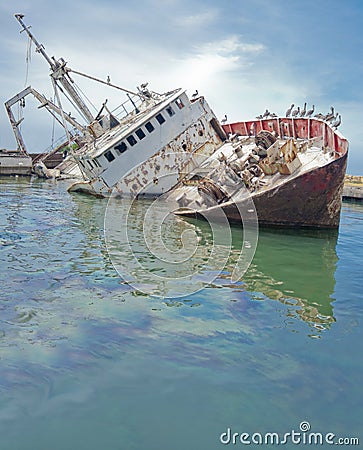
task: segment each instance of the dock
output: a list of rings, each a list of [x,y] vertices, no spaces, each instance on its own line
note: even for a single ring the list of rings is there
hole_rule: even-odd
[[[354,201],[363,201],[363,176],[360,176],[346,175],[344,184],[343,193],[343,200]]]
[[[0,149],[0,175],[13,175],[30,176],[32,173],[32,158],[18,151],[14,151],[10,150]]]
[[[17,150],[12,150],[0,149],[0,176],[31,176],[33,173],[33,168],[34,164],[40,161],[43,161],[48,169],[52,169],[59,165],[63,160],[63,153],[53,151],[48,154],[41,153],[35,154],[25,154]]]

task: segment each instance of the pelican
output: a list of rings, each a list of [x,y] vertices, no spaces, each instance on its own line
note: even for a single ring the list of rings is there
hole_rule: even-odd
[[[329,120],[332,125],[337,119],[339,114],[337,111],[336,114]]]
[[[292,116],[295,117],[300,113],[300,108],[298,105],[297,110],[296,108],[293,112],[292,110]]]
[[[288,110],[286,112],[286,117],[289,117],[291,113],[294,106],[295,106],[293,103]]]
[[[325,118],[324,114],[320,113],[316,114],[315,114],[314,118],[315,116],[316,118],[321,120],[325,119]]]
[[[306,108],[307,104],[305,101],[303,109],[300,111],[300,117],[304,117],[306,113]]]
[[[307,111],[306,116],[307,117],[309,117],[314,113],[315,105],[313,105],[311,109]]]
[[[274,118],[278,117],[276,113],[272,113],[269,115],[273,118]]]
[[[223,124],[227,122],[227,115],[225,115],[225,116],[221,121],[222,125]]]
[[[256,119],[261,119],[259,120],[263,119],[263,116],[261,114],[258,116],[256,116]]]
[[[338,128],[341,123],[341,116],[340,113],[338,119],[331,125],[335,128]]]
[[[263,118],[267,118],[270,114],[271,113],[267,110],[269,109],[266,109],[263,115]]]
[[[109,74],[107,77],[107,83],[110,84],[111,80]]]
[[[333,106],[329,107],[331,108],[331,112],[326,115],[325,117],[325,121],[327,121],[331,120],[334,116],[335,115],[334,108]]]
[[[193,93],[192,98],[196,98],[198,95],[198,90],[196,90],[194,94]]]

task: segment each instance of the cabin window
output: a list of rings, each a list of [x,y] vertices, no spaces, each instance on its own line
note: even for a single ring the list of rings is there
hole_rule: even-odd
[[[92,171],[94,168],[92,164],[91,161],[88,161],[88,164]]]
[[[157,116],[156,114],[156,120],[160,123],[158,124],[162,124],[166,121],[162,114],[158,114]]]
[[[135,133],[140,140],[141,140],[146,136],[143,130],[141,128],[137,130],[136,129]]]
[[[171,117],[176,114],[175,113],[175,112],[171,106],[170,106],[166,108],[166,110],[169,116]]]
[[[112,151],[108,150],[110,151],[105,152],[104,156],[105,156],[106,159],[110,162],[112,162],[115,158],[114,153],[113,155]]]
[[[130,145],[133,146],[136,144],[137,144],[137,142],[134,136],[132,135],[131,135],[127,137],[127,140]]]
[[[179,97],[175,102],[179,109],[185,108],[184,107],[184,105],[181,99]]]
[[[146,130],[150,133],[153,131],[154,131],[154,127],[151,122],[147,122],[145,125]]]
[[[117,144],[114,148],[119,154],[121,154],[127,150],[127,146],[125,142],[121,142]]]
[[[101,167],[102,167],[98,159],[97,158],[93,160],[96,166]]]

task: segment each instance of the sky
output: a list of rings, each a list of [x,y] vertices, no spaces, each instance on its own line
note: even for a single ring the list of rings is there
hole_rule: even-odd
[[[342,124],[338,130],[349,140],[348,174],[363,175],[363,88],[363,1],[357,0],[228,0],[224,2],[213,0],[192,1],[188,0],[128,0],[78,1],[15,0],[0,4],[0,104],[4,102],[28,85],[43,93],[49,98],[53,96],[47,63],[33,48],[29,56],[27,35],[20,33],[20,26],[14,17],[14,13],[23,13],[25,21],[50,56],[63,57],[69,67],[105,80],[110,76],[111,82],[131,90],[147,81],[151,90],[165,92],[181,86],[191,96],[197,89],[206,99],[220,120],[226,113],[229,121],[249,120],[264,112],[266,108],[282,116],[292,103],[302,106],[305,102],[317,112],[327,113],[332,105],[342,116]],[[29,152],[41,152],[52,144],[59,133],[47,111],[37,109],[36,102],[27,99],[21,131]],[[98,110],[106,98],[115,106],[126,99],[119,93],[74,75],[74,80]],[[5,109],[0,106],[0,148],[17,148]],[[20,119],[22,111],[16,111]]]

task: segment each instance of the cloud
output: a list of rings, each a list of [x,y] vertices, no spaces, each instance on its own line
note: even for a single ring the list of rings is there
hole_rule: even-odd
[[[215,53],[223,55],[236,55],[234,56],[245,54],[257,54],[264,50],[265,50],[265,45],[258,43],[259,44],[254,44],[242,42],[240,37],[236,35],[232,35],[228,37],[219,41],[208,42],[202,45],[200,49],[202,53]]]
[[[178,25],[182,27],[192,28],[199,27],[203,27],[208,26],[214,23],[218,17],[219,13],[216,9],[211,9],[206,11],[190,15],[178,16],[176,17],[175,22]]]
[[[195,45],[191,48],[190,52],[183,57],[178,59],[174,59],[172,67],[169,68],[168,75],[179,82],[183,86],[189,89],[200,88],[207,95],[209,91],[214,91],[218,84],[223,85],[227,78],[230,82],[232,73],[239,73],[241,78],[246,71],[246,68],[252,65],[257,54],[263,51],[266,48],[261,44],[251,44],[242,42],[239,36],[233,35],[217,41],[210,41]]]

